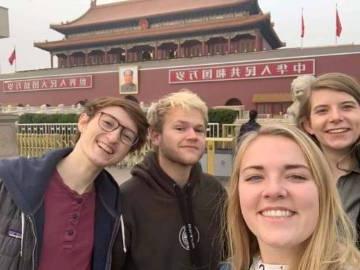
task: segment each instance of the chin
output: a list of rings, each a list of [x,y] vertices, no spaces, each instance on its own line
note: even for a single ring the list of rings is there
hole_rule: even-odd
[[[301,244],[294,243],[292,239],[288,241],[286,239],[282,239],[282,241],[279,241],[279,239],[273,240],[275,241],[266,241],[265,244],[273,248],[282,249],[290,249],[295,247],[299,245]]]
[[[180,163],[187,166],[192,166],[196,164],[199,160],[199,158],[181,158],[183,159],[178,159],[179,163]]]

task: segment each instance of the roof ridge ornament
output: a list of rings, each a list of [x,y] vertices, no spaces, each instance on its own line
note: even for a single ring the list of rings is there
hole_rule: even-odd
[[[91,8],[96,7],[97,3],[96,4],[96,0],[91,0]]]

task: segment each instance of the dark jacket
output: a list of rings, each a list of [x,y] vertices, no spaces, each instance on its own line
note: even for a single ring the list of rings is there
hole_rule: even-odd
[[[238,141],[240,141],[240,138],[245,134],[248,132],[252,131],[256,131],[262,126],[255,121],[257,120],[254,120],[250,119],[250,120],[242,125],[241,125],[238,137]]]
[[[357,229],[358,243],[359,248],[360,246],[360,226],[359,222],[360,218],[360,160],[358,156],[358,166],[354,168],[346,174],[340,177],[337,182],[337,187],[342,203],[344,209],[348,215],[352,223]]]
[[[38,268],[39,259],[41,249],[44,221],[44,195],[49,182],[58,162],[64,157],[71,152],[71,149],[54,150],[41,158],[28,159],[22,158],[0,161],[0,263],[1,269],[12,270],[12,269],[33,270]],[[92,269],[101,270],[110,269],[111,265],[112,255],[111,251],[113,246],[114,241],[120,226],[119,191],[117,184],[109,173],[103,170],[99,175],[95,181],[96,197],[94,243],[92,265]]]
[[[123,210],[126,236],[127,256],[123,257],[122,238],[120,234],[115,244],[113,269],[136,270],[152,270],[217,269],[223,249],[220,232],[220,223],[223,204],[226,194],[221,184],[213,177],[202,172],[200,165],[193,166],[188,184],[181,188],[160,168],[155,153],[151,152],[145,157],[143,162],[135,166],[132,171],[132,178],[120,186],[123,202]],[[192,239],[189,246],[188,239]]]

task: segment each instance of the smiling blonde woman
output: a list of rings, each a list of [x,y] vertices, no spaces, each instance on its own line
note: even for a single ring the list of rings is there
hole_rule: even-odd
[[[354,244],[354,233],[346,215],[341,206],[328,164],[324,158],[322,152],[308,136],[294,127],[280,126],[269,126],[261,128],[258,132],[249,133],[243,140],[235,157],[229,190],[229,198],[227,206],[227,230],[229,241],[230,261],[231,269],[242,270],[248,269],[333,270],[358,269],[360,262],[360,255]]]

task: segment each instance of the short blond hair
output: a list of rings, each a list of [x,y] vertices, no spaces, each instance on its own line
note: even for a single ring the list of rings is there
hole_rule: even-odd
[[[187,89],[182,89],[177,92],[171,93],[158,100],[158,101],[152,104],[148,110],[147,117],[150,127],[153,131],[161,132],[163,127],[165,115],[172,109],[176,107],[182,108],[186,110],[195,109],[201,112],[204,120],[205,125],[207,125],[208,119],[208,110],[207,106],[203,100],[196,94]]]
[[[300,148],[309,166],[318,190],[319,198],[319,218],[314,232],[306,242],[304,250],[298,257],[296,262],[290,266],[290,270],[339,270],[347,269],[347,266],[358,266],[360,262],[360,254],[355,245],[355,233],[347,216],[343,209],[328,165],[321,151],[313,141],[304,133],[295,127],[282,125],[263,126],[258,132],[251,132],[245,135],[239,146],[233,165],[233,172],[230,181],[229,194],[227,206],[226,221],[225,227],[228,235],[230,256],[233,269],[249,269],[253,257],[259,253],[259,247],[255,235],[251,232],[246,224],[241,212],[238,188],[241,162],[245,153],[249,146],[255,139],[265,136],[277,136],[290,139],[296,143]]]

